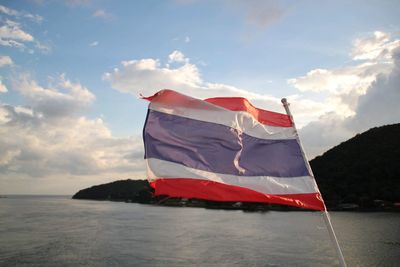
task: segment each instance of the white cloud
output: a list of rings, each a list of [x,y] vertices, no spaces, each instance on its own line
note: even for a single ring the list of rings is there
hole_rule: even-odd
[[[328,92],[332,94],[337,93],[349,93],[356,90],[360,95],[365,93],[366,89],[376,78],[376,76],[382,73],[388,74],[393,66],[392,52],[395,48],[400,46],[400,40],[395,40],[391,42],[387,40],[383,43],[381,39],[368,38],[358,40],[353,47],[353,54],[354,60],[362,58],[369,61],[358,62],[349,66],[341,67],[329,70],[325,69],[316,69],[309,71],[306,75],[297,78],[289,79],[288,83],[294,86],[302,92],[312,91],[313,92]],[[388,34],[380,33],[380,35],[389,36]],[[372,48],[367,50],[367,47]]]
[[[49,53],[51,50],[50,46],[42,43],[35,39],[34,36],[24,30],[21,25],[21,21],[25,18],[36,22],[40,22],[44,19],[38,15],[34,15],[23,11],[19,11],[0,5],[0,13],[3,13],[12,18],[10,19],[0,20],[0,45],[4,46],[13,47],[17,48],[23,51],[27,51],[28,53],[33,54],[36,49],[45,54]]]
[[[7,151],[1,155],[0,156],[0,166],[4,166],[10,163],[16,156],[20,155],[21,150],[9,150]]]
[[[12,57],[0,55],[0,67],[3,67],[9,65],[13,65],[13,62],[11,58]]]
[[[2,80],[0,80],[0,93],[4,93],[8,92],[7,88],[2,82]]]
[[[100,43],[97,41],[95,41],[91,43],[90,42],[89,46],[94,47],[98,45]]]
[[[106,16],[106,12],[104,10],[100,9],[99,9],[97,10],[93,13],[94,18],[95,17],[102,17]]]
[[[112,15],[107,12],[103,9],[97,9],[92,15],[93,17],[98,18],[107,19],[112,18]]]
[[[317,92],[328,91],[331,93],[337,93],[349,90],[356,88],[365,89],[375,78],[376,73],[372,73],[369,75],[364,75],[366,66],[361,65],[356,67],[350,67],[335,69],[334,70],[318,69],[312,70],[307,73],[307,75],[301,77],[288,80],[288,83],[294,86],[302,92],[310,91]]]
[[[395,66],[388,75],[384,74],[378,75],[376,81],[371,84],[363,95],[357,95],[357,103],[354,107],[352,116],[343,117],[340,113],[334,112],[326,113],[317,120],[311,122],[300,130],[300,135],[308,153],[312,158],[324,152],[334,146],[352,137],[356,134],[368,130],[369,128],[396,123],[400,123],[400,109],[398,106],[400,99],[400,91],[398,85],[400,82],[400,50],[394,54],[396,55]]]
[[[354,60],[367,60],[390,59],[393,50],[400,45],[400,40],[396,40],[392,41],[391,38],[391,34],[379,31],[375,31],[371,37],[363,38],[356,39],[354,43],[353,49],[351,55]]]
[[[361,132],[373,127],[400,122],[400,110],[397,104],[400,100],[400,91],[398,87],[400,80],[400,62],[399,58],[400,40],[393,39],[390,34],[381,32],[374,32],[372,36],[356,40],[352,51],[352,57],[356,64],[329,70],[316,69],[309,72],[304,76],[287,81],[303,92],[311,91],[325,94],[322,102],[331,107],[324,115],[306,125],[300,132],[306,148],[312,157],[322,153],[331,147]],[[364,60],[360,64],[358,60]]]
[[[174,51],[168,56],[169,58],[169,63],[178,62],[184,62],[188,60],[184,55],[182,52],[176,50]]]
[[[186,36],[184,39],[184,41],[185,43],[189,43],[191,41],[190,37]]]
[[[26,32],[22,30],[20,24],[14,21],[9,20],[7,19],[4,24],[0,28],[0,45],[7,46],[12,46],[20,48],[24,48],[24,42],[33,42],[34,40],[33,36]]]
[[[41,43],[37,41],[35,43],[35,47],[41,51],[42,53],[46,54],[50,53],[52,49],[51,46]]]
[[[122,175],[126,173],[143,172],[144,168],[142,159],[138,157],[136,160],[129,158],[133,151],[142,152],[141,138],[137,137],[133,138],[114,138],[105,124],[101,119],[90,119],[83,117],[60,117],[56,120],[50,120],[33,110],[31,114],[17,111],[15,107],[2,105],[8,111],[7,117],[12,118],[6,123],[1,125],[1,137],[0,146],[1,150],[14,156],[13,158],[7,157],[7,163],[0,167],[1,173],[5,174],[14,172],[35,177],[53,175],[66,175],[81,176],[97,174],[102,175],[113,172],[118,172]],[[16,155],[14,151],[20,151]]]
[[[11,120],[9,118],[8,115],[8,111],[0,105],[0,125],[7,123],[7,122]]]
[[[159,59],[146,59],[122,61],[120,68],[116,68],[112,71],[104,74],[103,79],[110,82],[112,87],[117,90],[125,93],[129,93],[137,97],[141,94],[146,96],[151,95],[162,89],[171,89],[196,97],[204,99],[205,98],[220,96],[240,96],[245,97],[261,108],[267,109],[279,112],[284,112],[279,98],[269,95],[255,93],[229,85],[217,83],[209,83],[202,80],[198,66],[191,63],[189,59],[180,51],[174,51],[169,55],[168,62],[175,62],[174,67],[167,64],[163,67]],[[297,96],[292,96],[291,99],[296,99],[296,104],[293,109],[296,113],[297,124],[301,126],[313,119],[317,119],[321,115],[330,110],[326,105]]]
[[[399,92],[394,82],[391,82],[389,97],[383,98],[383,87],[385,77],[393,77],[398,71],[394,45],[400,43],[391,38],[383,42],[378,38],[377,43],[381,43],[380,52],[372,59],[360,61],[356,60],[347,66],[330,69],[317,69],[309,71],[306,75],[288,80],[300,93],[296,95],[288,96],[297,125],[304,140],[305,148],[311,158],[325,151],[331,147],[351,137],[361,130],[365,130],[369,127],[390,123],[398,122],[400,116],[396,117],[398,113],[391,110],[391,114],[382,119],[383,113],[378,111],[379,116],[370,115],[371,119],[361,116],[368,113],[362,109],[369,110],[373,105],[368,100],[373,94],[376,99],[387,99],[381,102],[380,110],[398,107],[394,104],[388,105],[390,99],[397,99]],[[167,64],[163,66],[161,59],[144,59],[125,61],[121,62],[121,66],[103,75],[103,79],[110,82],[112,87],[119,91],[132,94],[137,97],[140,93],[144,95],[151,95],[160,90],[166,88],[173,89],[198,98],[205,98],[219,96],[244,96],[253,102],[256,106],[276,111],[283,112],[279,97],[255,93],[225,84],[209,83],[203,80],[198,67],[179,51],[175,51],[168,56],[168,63],[175,62],[174,66]],[[358,49],[358,45],[365,46],[365,42],[361,39],[355,43],[354,51]],[[391,53],[387,55],[388,43]],[[314,94],[314,98],[309,97],[310,93]],[[379,50],[375,45],[374,51]]]
[[[161,67],[160,60],[151,58],[145,59],[122,61],[121,64],[121,68],[115,68],[112,72],[108,72],[103,75],[103,79],[110,82],[114,89],[137,96],[140,94],[147,95],[153,94],[162,89],[169,88],[186,92],[190,92],[196,95],[202,94],[207,85],[203,84],[199,71],[196,65],[190,63],[180,51],[175,51],[169,55],[169,61],[183,61],[181,65],[175,67],[171,67],[168,65]]]
[[[19,11],[0,5],[0,13],[2,13],[6,15],[18,18],[26,18],[38,23],[42,22],[44,18],[36,14],[32,14],[27,12],[21,11]]]
[[[26,75],[22,75],[19,82],[15,83],[12,88],[25,97],[27,106],[15,106],[0,103],[0,163],[0,182],[8,181],[8,188],[16,188],[19,179],[25,179],[26,184],[21,186],[17,192],[33,192],[26,186],[37,179],[46,179],[50,187],[65,183],[72,188],[79,188],[83,186],[77,180],[74,187],[70,180],[78,177],[84,181],[88,177],[87,183],[91,184],[110,179],[110,175],[118,174],[118,177],[144,178],[143,148],[140,135],[127,138],[115,138],[103,120],[99,118],[90,119],[81,115],[83,106],[91,104],[95,98],[91,92],[79,83],[74,83],[66,79],[64,74],[57,78],[57,87],[50,86],[46,87],[40,85]],[[61,112],[51,105],[53,102],[62,110],[68,109],[68,112]],[[62,188],[58,188],[60,193],[71,193]]]
[[[176,88],[177,90],[187,88],[194,90],[202,86],[199,71],[196,66],[188,62],[186,62],[182,65],[175,68],[161,67],[159,60],[150,58],[150,59],[133,60],[121,62],[123,68],[119,69],[117,68],[112,72],[106,73],[103,75],[103,79],[109,81],[115,89],[123,92],[130,93],[136,96],[140,94],[150,95],[164,88]]]
[[[60,75],[57,80],[57,85],[53,87],[47,88],[38,85],[36,81],[30,78],[29,75],[25,74],[14,80],[13,85],[14,90],[30,100],[31,103],[37,111],[47,117],[54,117],[65,116],[82,110],[89,106],[95,99],[95,97],[89,90],[78,83],[74,83],[66,79],[64,74]]]

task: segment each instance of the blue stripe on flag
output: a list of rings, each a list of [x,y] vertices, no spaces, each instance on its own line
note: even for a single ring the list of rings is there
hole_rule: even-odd
[[[248,176],[262,176],[289,177],[308,176],[309,174],[302,156],[301,149],[296,139],[279,140],[270,140],[257,138],[244,134],[239,135],[237,130],[223,125],[191,119],[152,110],[149,111],[144,131],[146,151],[145,158],[155,158],[182,164],[188,167],[218,173]]]

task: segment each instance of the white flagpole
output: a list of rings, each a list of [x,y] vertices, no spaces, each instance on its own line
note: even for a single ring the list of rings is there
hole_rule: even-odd
[[[347,267],[345,260],[340,247],[335,233],[331,222],[329,214],[326,208],[325,204],[324,203],[324,208],[323,215],[324,221],[328,230],[329,234],[331,240],[334,245],[337,255],[339,259],[340,266],[345,267]],[[298,142],[307,168],[312,178],[315,179],[315,178],[310,165],[308,161],[301,143],[298,134],[293,117],[289,108],[289,103],[288,103],[286,98],[282,98],[281,101],[285,109],[288,116],[289,116],[294,128],[296,136]]]

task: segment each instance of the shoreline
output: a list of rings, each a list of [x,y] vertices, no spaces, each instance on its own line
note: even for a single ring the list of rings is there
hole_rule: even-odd
[[[170,198],[164,202],[158,203],[161,201],[139,202],[130,200],[122,199],[105,199],[83,198],[76,198],[72,197],[71,199],[76,200],[106,201],[115,202],[120,202],[142,204],[147,205],[171,207],[180,207],[203,208],[208,209],[231,210],[237,210],[259,212],[278,211],[282,211],[286,212],[290,211],[301,212],[320,212],[320,211],[298,208],[290,206],[286,206],[282,205],[252,202],[213,202],[204,200],[194,199],[189,200],[185,199],[176,198]],[[350,209],[348,208],[332,207],[328,208],[328,212],[334,211],[335,212],[358,212],[362,213],[377,212],[400,212],[400,208],[390,207],[375,207],[365,208],[367,207],[359,208],[354,208]],[[194,203],[190,202],[194,200]],[[243,203],[240,205],[237,203]]]

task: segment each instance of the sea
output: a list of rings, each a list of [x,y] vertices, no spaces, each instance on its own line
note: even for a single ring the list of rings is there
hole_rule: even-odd
[[[183,207],[168,207],[130,203],[102,201],[72,200],[70,196],[9,196],[0,199],[0,266],[246,266],[338,266],[339,263],[320,212],[280,212],[276,211],[260,212],[245,212],[237,210],[223,210]],[[332,222],[348,266],[400,266],[400,213],[380,212],[331,212]]]

